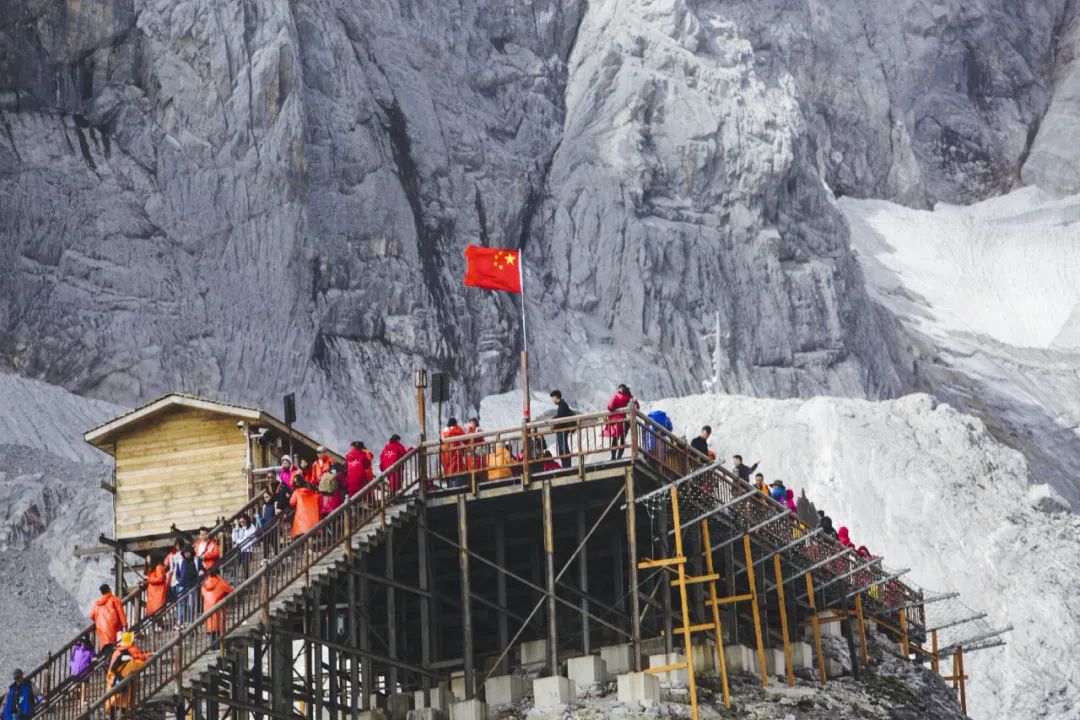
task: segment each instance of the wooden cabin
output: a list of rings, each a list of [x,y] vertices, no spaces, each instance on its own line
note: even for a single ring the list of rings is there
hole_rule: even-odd
[[[138,552],[167,544],[177,530],[192,531],[203,525],[213,526],[217,519],[235,514],[263,485],[259,477],[270,467],[278,466],[281,455],[289,454],[290,438],[295,462],[304,457],[313,463],[319,443],[294,429],[290,432],[285,423],[259,409],[174,393],[163,397],[86,432],[84,440],[115,457],[115,478],[109,490],[114,494],[115,539],[120,549]]]

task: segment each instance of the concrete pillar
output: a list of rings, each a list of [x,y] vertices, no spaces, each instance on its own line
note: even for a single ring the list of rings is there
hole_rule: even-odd
[[[476,698],[470,700],[462,701],[451,704],[449,714],[450,720],[488,720],[488,712],[487,705]]]
[[[589,687],[607,682],[608,676],[606,662],[598,656],[588,655],[569,659],[567,663],[567,675],[574,683],[579,693],[584,695]]]
[[[487,703],[491,706],[513,704],[518,702],[524,697],[524,679],[519,675],[490,677],[485,683],[485,696]]]
[[[607,670],[610,675],[619,675],[633,671],[633,645],[629,643],[617,645],[600,647],[600,658],[605,661]]]

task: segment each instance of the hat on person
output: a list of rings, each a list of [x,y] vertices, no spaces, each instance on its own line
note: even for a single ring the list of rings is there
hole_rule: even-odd
[[[769,485],[772,486],[778,486],[782,487],[784,485],[783,481],[778,479],[779,480],[775,480]]]
[[[321,445],[320,444],[317,448],[317,453],[322,453],[326,452],[326,447]]]
[[[281,463],[288,462],[291,464],[292,462],[291,456],[290,456],[286,454],[281,457]]]

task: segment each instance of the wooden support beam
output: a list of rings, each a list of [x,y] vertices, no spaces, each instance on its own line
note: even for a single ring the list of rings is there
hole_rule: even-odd
[[[937,673],[940,672],[940,662],[938,654],[938,644],[937,629],[931,631],[932,653],[931,658],[933,672]]]
[[[398,657],[397,650],[397,634],[396,590],[394,586],[395,573],[394,528],[391,524],[386,530],[383,541],[385,553],[384,572],[389,583],[386,587],[386,612],[388,656],[395,661]],[[391,692],[396,692],[398,685],[398,669],[391,664],[388,669],[388,678]]]
[[[496,604],[505,611],[500,613],[497,619],[497,635],[499,648],[505,648],[509,645],[508,614],[505,610],[507,606],[507,598],[506,575],[500,572],[496,574]],[[505,524],[503,518],[499,514],[494,529],[496,552],[495,562],[501,567],[506,567],[506,543]],[[510,672],[509,656],[504,652],[499,662],[500,673],[507,676]],[[524,620],[515,616],[516,623],[523,624]]]
[[[706,605],[713,605],[720,606],[754,599],[755,595],[752,593],[745,593],[743,594],[735,595],[706,601]]]
[[[906,608],[902,608],[898,611],[901,634],[900,644],[901,650],[905,660],[909,659],[911,653],[908,628],[907,612]]]
[[[459,567],[461,590],[463,644],[464,665],[465,699],[469,700],[473,698],[475,690],[474,663],[474,644],[471,605],[471,598],[468,531],[466,501],[464,494],[460,494],[457,501],[459,560]]]
[[[551,480],[546,478],[542,482],[543,545],[545,562],[545,585],[547,596],[547,629],[548,651],[547,663],[549,674],[553,676],[558,675],[558,636],[554,550],[554,533],[552,513]],[[588,617],[588,611],[584,609],[585,616]]]
[[[576,514],[576,522],[577,540],[580,553],[577,561],[578,583],[582,596],[579,601],[581,606],[581,614],[580,618],[582,639],[582,652],[586,655],[591,654],[591,646],[590,627],[588,617],[589,611],[588,586],[588,558],[586,544],[587,537],[586,532],[585,507],[579,504]]]
[[[864,666],[869,666],[867,638],[861,597],[861,593],[855,596],[855,613],[857,621],[860,640],[861,654],[861,661]]]
[[[718,667],[721,680],[723,701],[726,708],[731,708],[730,692],[727,673],[723,629],[719,609],[717,585],[715,581],[709,584],[709,599],[706,606],[710,608],[713,622],[715,648],[717,653]],[[706,574],[714,574],[715,569],[708,520],[702,520],[701,525],[703,548],[706,560]]]
[[[685,575],[686,565],[681,563],[678,567],[682,623],[682,632],[688,677],[692,720],[698,720],[698,710],[696,680],[693,658],[691,619]],[[678,556],[684,556],[684,546],[683,532],[680,521],[680,511],[677,487],[671,487],[672,520],[675,542],[675,551]]]
[[[962,646],[957,648],[956,653],[958,673],[957,673],[959,686],[960,704],[963,715],[967,716],[966,691],[966,683],[967,677],[965,674],[963,652]]]
[[[433,660],[431,637],[434,626],[432,619],[432,601],[430,594],[432,583],[430,564],[430,549],[427,532],[427,524],[428,520],[426,503],[422,502],[417,514],[417,534],[418,586],[422,593],[420,597],[420,619],[421,669],[427,672]],[[430,702],[431,678],[425,673],[422,678],[425,706]],[[424,483],[422,478],[422,488]]]
[[[627,468],[624,477],[626,509],[626,526],[628,562],[631,618],[631,640],[633,647],[633,670],[639,673],[642,669],[641,621],[640,601],[638,587],[638,556],[636,526],[636,508],[634,479],[632,470]]]
[[[822,648],[820,628],[817,616],[816,601],[813,584],[812,574],[809,571],[804,574],[807,591],[807,595],[812,613],[811,621],[819,670],[819,674],[823,685],[827,682],[826,666]]]
[[[720,575],[715,573],[711,573],[709,574],[692,577],[686,577],[682,580],[678,580],[678,579],[670,581],[670,586],[675,587],[681,583],[689,585],[712,582],[720,579]]]
[[[743,541],[746,567],[752,598],[752,614],[754,625],[760,674],[763,687],[768,686],[768,677],[767,666],[764,649],[763,636],[759,611],[759,602],[755,577],[750,535],[743,535]]]
[[[795,686],[795,681],[793,662],[793,656],[789,633],[781,559],[780,555],[773,555],[775,577],[777,589],[785,662],[785,675],[788,686]]]

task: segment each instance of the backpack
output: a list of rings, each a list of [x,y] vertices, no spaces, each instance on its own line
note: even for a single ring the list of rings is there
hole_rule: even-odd
[[[340,484],[339,482],[337,473],[333,473],[328,471],[329,472],[324,473],[319,482],[318,489],[319,494],[324,495],[332,495],[337,492]]]

